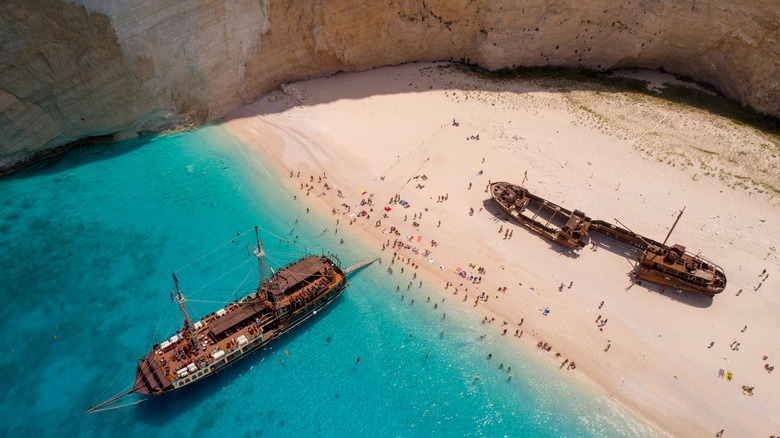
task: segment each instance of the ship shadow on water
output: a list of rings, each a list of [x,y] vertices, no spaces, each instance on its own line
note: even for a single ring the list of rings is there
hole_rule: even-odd
[[[713,301],[713,297],[700,293],[682,290],[669,286],[664,291],[662,285],[644,281],[635,282],[633,274],[637,261],[642,252],[640,249],[597,232],[592,231],[589,235],[590,240],[587,246],[580,251],[593,251],[591,244],[594,243],[598,246],[598,250],[605,250],[623,258],[626,260],[625,271],[625,276],[627,284],[625,289],[627,292],[637,288],[647,292],[662,296],[670,300],[680,302],[693,307],[702,308],[707,308],[711,306]]]
[[[510,230],[516,229],[520,232],[526,232],[536,236],[547,244],[548,244],[549,248],[559,254],[572,259],[576,259],[580,257],[579,252],[558,243],[552,241],[539,234],[536,233],[509,217],[492,198],[483,199],[483,209],[493,217],[498,217],[505,221],[502,223]]]
[[[173,418],[192,413],[204,401],[213,397],[222,390],[233,390],[238,392],[230,400],[236,400],[241,399],[240,386],[235,384],[239,378],[246,373],[262,371],[251,369],[269,362],[265,361],[279,351],[284,351],[290,340],[303,335],[311,335],[313,326],[332,312],[340,297],[334,302],[322,309],[289,332],[262,349],[251,352],[245,357],[231,365],[206,378],[200,383],[187,385],[183,388],[158,396],[154,397],[143,403],[139,404],[135,412],[136,420],[152,426],[162,426],[169,423]]]
[[[109,161],[123,155],[129,154],[145,146],[154,139],[156,135],[141,135],[141,136],[129,139],[116,141],[109,136],[83,139],[54,149],[35,158],[30,162],[22,165],[16,170],[4,175],[0,173],[0,178],[11,180],[24,179],[31,176],[46,175],[55,175],[74,171],[81,167],[103,161]]]

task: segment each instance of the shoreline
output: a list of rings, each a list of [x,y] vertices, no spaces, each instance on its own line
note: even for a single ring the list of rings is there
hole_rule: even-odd
[[[421,269],[444,289],[445,281],[455,281],[453,270],[473,262],[487,269],[483,284],[458,286],[492,294],[488,302],[476,305],[514,327],[522,317],[525,336],[553,345],[550,356],[557,352],[578,363],[574,373],[656,427],[674,435],[712,434],[721,429],[770,435],[769,424],[778,418],[775,374],[760,380],[762,370],[748,370],[757,359],[734,356],[734,373],[756,379],[761,404],[744,407],[735,381],[726,388],[710,388],[720,364],[711,365],[704,339],[680,334],[724,317],[734,325],[744,320],[743,315],[729,317],[721,303],[734,300],[735,288],[748,285],[749,276],[734,272],[737,265],[761,263],[760,254],[746,245],[719,246],[710,232],[727,237],[747,230],[728,230],[722,220],[713,227],[706,213],[710,198],[721,196],[723,185],[698,183],[685,171],[642,156],[622,134],[592,128],[566,111],[556,110],[555,95],[529,87],[523,107],[513,106],[512,121],[473,98],[453,103],[452,91],[364,93],[369,96],[342,102],[335,97],[347,86],[375,87],[376,79],[423,85],[435,79],[420,73],[425,65],[410,65],[308,81],[290,86],[236,112],[222,125],[245,144],[264,151],[281,174],[300,169],[302,178],[324,171],[334,188],[310,206],[325,217],[332,208],[341,213],[341,201],[352,207],[362,199],[355,191],[374,193],[374,212],[360,221],[358,238],[372,236],[363,246],[379,249],[388,239],[380,230],[396,225],[403,235],[423,236],[419,248],[431,238],[440,243],[432,249],[434,265],[419,259]],[[483,190],[488,180],[520,183],[524,170],[529,172],[529,189],[569,209],[579,208],[596,218],[618,213],[640,233],[653,236],[664,235],[675,201],[690,202],[690,190],[700,201],[691,205],[670,242],[701,243],[700,252],[726,269],[730,285],[710,302],[689,294],[659,293],[654,286],[634,286],[627,282],[628,258],[603,248],[593,252],[585,248],[574,257],[561,257],[554,245],[513,222],[499,224],[491,221],[489,196]],[[767,315],[761,322],[750,321],[753,344],[769,340],[777,324]],[[394,203],[379,228],[373,225],[390,198],[399,192],[412,207],[401,209]],[[644,174],[663,174],[662,188],[644,188],[637,181]],[[728,218],[732,224],[741,210],[756,203],[727,192],[724,196],[740,206]],[[778,302],[750,293],[751,308],[777,308]],[[396,115],[399,107],[427,108],[417,121],[409,115]],[[710,330],[720,349],[734,328]],[[611,321],[598,332],[593,322],[600,312]],[[503,239],[495,232],[499,225],[514,230],[512,239]],[[773,197],[757,194],[767,199],[761,214],[771,218]],[[580,143],[583,150],[561,150],[561,144]],[[745,262],[735,264],[733,251],[745,252]],[[777,347],[760,348],[774,359],[778,357]],[[412,215],[423,213],[419,227],[411,227]],[[621,167],[638,171],[611,178]],[[557,285],[574,281],[574,286],[559,293]],[[647,217],[642,207],[662,213],[659,217]],[[303,201],[304,193],[291,183],[291,191]],[[460,121],[460,127],[450,125],[450,113]],[[497,287],[507,286],[507,293],[493,294]],[[322,184],[315,178],[297,184]],[[413,177],[426,174],[425,185]],[[596,309],[601,299],[607,302],[605,309]],[[547,317],[536,310],[550,307]],[[464,139],[481,133],[480,141]],[[334,197],[340,188],[346,199]],[[607,353],[602,351],[607,344],[615,346]],[[435,202],[446,193],[448,201]]]

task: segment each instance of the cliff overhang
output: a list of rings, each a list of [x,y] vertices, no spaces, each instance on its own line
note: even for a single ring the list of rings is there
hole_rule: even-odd
[[[576,0],[509,2],[497,0],[404,0],[385,3],[339,0],[306,2],[257,0],[177,0],[109,2],[105,0],[84,0],[74,3],[55,0],[11,0],[0,3],[0,169],[7,169],[89,138],[124,138],[142,133],[179,129],[218,120],[235,108],[254,101],[284,82],[415,61],[463,60],[491,70],[521,66],[560,66],[601,71],[633,67],[664,70],[710,84],[726,96],[769,115],[780,116],[780,100],[777,95],[780,73],[780,3],[770,0],[706,0],[670,2],[647,0],[620,3],[598,0],[584,3]]]

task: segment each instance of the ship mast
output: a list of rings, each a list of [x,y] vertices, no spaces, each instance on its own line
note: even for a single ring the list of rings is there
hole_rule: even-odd
[[[261,289],[265,289],[264,294],[264,300],[273,301],[275,314],[280,321],[283,321],[289,312],[289,306],[277,306],[285,296],[279,279],[275,277],[273,269],[266,264],[263,258],[265,254],[262,244],[259,240],[258,227],[255,225],[257,248],[252,250],[258,258],[259,264],[259,272],[258,295]],[[272,276],[268,277],[266,276],[266,268]]]
[[[665,245],[672,232],[679,220],[683,213],[685,209],[685,206],[680,212],[678,216],[673,225],[669,231],[662,245],[666,246]]]
[[[266,268],[273,274],[273,270],[267,266],[264,260],[265,253],[263,248],[262,243],[259,239],[258,228],[259,227],[255,226],[256,242],[257,248],[252,248],[253,253],[255,254],[258,259],[258,266],[259,272],[258,283],[258,287],[262,287],[262,285],[267,281],[267,277]]]
[[[180,307],[185,316],[184,325],[184,329],[188,331],[190,335],[190,342],[194,342],[194,332],[192,326],[192,321],[189,315],[188,311],[186,307],[186,300],[178,286],[178,280],[174,273],[172,273],[173,278],[177,294],[176,292],[175,296],[172,289],[171,292],[172,296]]]
[[[256,241],[257,248],[253,248],[246,245],[251,249],[258,259],[258,267],[259,271],[258,284],[258,291],[265,285],[268,279],[268,273],[272,275],[274,274],[274,270],[269,266],[265,263],[264,259],[265,253],[262,244],[263,243],[259,240],[258,227],[255,225]]]

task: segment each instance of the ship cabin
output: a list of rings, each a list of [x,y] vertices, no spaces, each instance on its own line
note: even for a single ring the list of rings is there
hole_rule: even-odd
[[[334,275],[333,270],[319,258],[315,256],[310,256],[275,274],[267,283],[267,287],[261,288],[260,293],[265,294],[272,303],[278,314],[283,310],[292,311],[304,307],[323,293],[333,283]]]
[[[208,324],[208,333],[214,342],[219,342],[240,332],[247,328],[255,328],[261,331],[267,331],[266,326],[273,322],[274,316],[262,300],[255,296],[254,299],[245,300],[241,305],[229,312],[224,309],[220,309],[215,315],[216,319]]]

